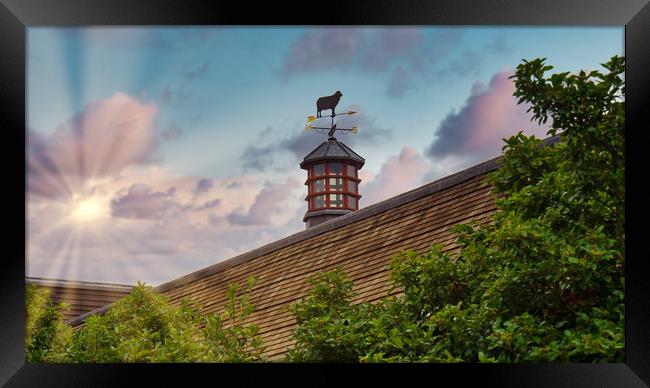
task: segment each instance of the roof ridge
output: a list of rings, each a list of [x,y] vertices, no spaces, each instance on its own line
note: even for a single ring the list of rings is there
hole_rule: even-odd
[[[326,142],[324,142],[322,143],[311,151],[311,152],[304,157],[304,159],[308,158],[310,156],[320,149]]]
[[[106,283],[86,281],[74,280],[60,279],[56,279],[37,277],[26,277],[25,279],[27,284],[34,284],[47,286],[64,287],[69,287],[74,286],[90,288],[91,287],[98,288],[102,288],[109,289],[109,288],[125,290],[129,290],[135,286],[131,285],[112,283]]]
[[[341,147],[346,151],[351,158],[355,157],[355,156],[364,161],[365,161],[365,158],[362,157],[353,150],[343,142],[338,142]]]

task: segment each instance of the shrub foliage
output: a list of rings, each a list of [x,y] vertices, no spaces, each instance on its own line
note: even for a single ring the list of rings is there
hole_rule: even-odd
[[[257,325],[245,323],[246,318],[254,311],[249,298],[256,280],[250,277],[246,288],[240,293],[240,285],[234,284],[229,287],[225,307],[220,314],[203,315],[198,305],[185,300],[178,306],[169,303],[166,297],[155,292],[151,286],[140,283],[125,297],[114,303],[103,315],[97,314],[88,317],[81,328],[74,331],[67,325],[63,324],[60,312],[61,306],[52,302],[46,290],[33,286],[28,286],[26,333],[27,362],[100,362],[104,363],[127,362],[245,362],[262,361],[264,347],[259,337]]]

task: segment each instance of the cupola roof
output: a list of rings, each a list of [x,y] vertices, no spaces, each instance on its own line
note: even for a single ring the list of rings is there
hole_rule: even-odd
[[[304,158],[300,165],[300,167],[304,169],[306,165],[322,160],[333,160],[337,159],[346,160],[352,160],[360,163],[360,167],[365,163],[365,159],[359,155],[343,143],[334,138],[330,138],[317,147]]]

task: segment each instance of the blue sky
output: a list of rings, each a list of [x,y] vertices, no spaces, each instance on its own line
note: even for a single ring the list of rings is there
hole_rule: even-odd
[[[543,57],[559,71],[594,69],[614,55],[623,55],[624,28],[414,27],[367,28],[221,27],[164,28],[28,28],[28,116],[29,138],[28,247],[27,270],[29,275],[85,280],[130,283],[140,280],[158,284],[304,229],[304,172],[297,167],[301,158],[324,139],[323,135],[303,132],[306,116],[315,114],[315,99],[340,90],[344,93],[337,109],[359,111],[347,123],[359,126],[359,135],[338,137],[368,160],[362,171],[361,208],[499,154],[502,138],[521,130],[543,136],[546,129],[529,123],[523,109],[514,103],[509,75],[521,60]]]

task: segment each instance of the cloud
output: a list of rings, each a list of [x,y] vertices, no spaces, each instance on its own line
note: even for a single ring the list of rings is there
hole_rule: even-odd
[[[160,132],[160,137],[162,141],[168,141],[180,138],[183,135],[184,131],[176,122],[173,121],[168,124],[166,128]]]
[[[197,211],[202,211],[208,209],[213,209],[219,206],[223,201],[224,200],[217,198],[219,199],[214,199],[207,202],[192,210]]]
[[[107,99],[90,102],[83,111],[64,124],[60,126],[50,135],[44,135],[32,130],[28,131],[27,161],[29,193],[50,198],[70,195],[70,193],[80,190],[87,180],[106,176],[117,173],[130,165],[147,163],[151,160],[155,145],[155,125],[154,120],[158,111],[156,105],[143,103],[123,93],[119,92]]]
[[[285,210],[283,203],[290,195],[291,192],[300,186],[300,182],[292,178],[288,178],[285,182],[276,184],[267,183],[262,191],[257,196],[254,203],[246,213],[238,212],[233,212],[228,214],[227,218],[230,223],[234,225],[267,225],[271,223],[271,218],[273,214],[280,213]]]
[[[195,192],[197,195],[202,193],[207,192],[212,188],[214,187],[213,181],[207,178],[202,178],[197,182]]]
[[[264,171],[273,164],[273,154],[275,151],[275,146],[259,146],[249,145],[243,150],[241,157],[243,164],[244,170],[253,170]]]
[[[111,201],[112,217],[144,219],[161,219],[178,205],[174,199],[175,188],[171,187],[165,192],[153,191],[152,187],[139,183],[131,186],[126,193]]]
[[[430,74],[439,63],[453,51],[462,34],[458,28],[440,28],[431,31],[417,27],[353,28],[330,27],[311,29],[299,37],[291,47],[279,72],[283,79],[287,80],[297,75],[318,72],[335,71],[352,71],[367,75],[383,75],[382,79],[389,79],[386,83],[386,93],[392,97],[400,97],[413,88],[418,87],[425,81],[431,81]]]
[[[133,283],[138,280],[156,283],[172,279],[301,230],[305,224],[292,216],[304,208],[304,186],[296,179],[287,179],[280,182],[267,182],[268,176],[241,175],[229,180],[207,176],[180,176],[156,162],[155,154],[156,146],[162,138],[170,139],[182,132],[174,123],[158,132],[156,126],[158,110],[154,104],[144,103],[123,93],[117,93],[108,99],[91,102],[77,115],[48,135],[29,129],[26,160],[28,185],[27,202],[27,269],[29,275],[84,280]],[[73,216],[87,199],[102,210],[101,216],[81,221]]]
[[[435,78],[442,80],[446,80],[458,78],[468,78],[480,76],[486,58],[492,56],[501,56],[509,54],[512,51],[503,35],[498,35],[492,40],[480,47],[474,47],[468,46],[458,53],[457,57],[452,58],[451,62],[447,65],[435,71]]]
[[[410,53],[411,50],[421,45],[424,39],[424,34],[422,30],[410,27],[405,28],[401,27],[384,28],[378,32],[374,36],[369,39],[367,51],[364,54],[362,61],[365,66],[371,69],[379,71],[387,69],[395,57]]]
[[[349,65],[355,57],[356,53],[365,42],[365,32],[357,28],[315,28],[306,32],[292,44],[286,57],[280,73],[285,80],[299,73],[305,73],[330,69],[336,67]]]
[[[280,73],[285,80],[300,74],[331,71],[353,71],[366,75],[382,75],[382,79],[386,80],[386,93],[392,97],[401,97],[413,89],[421,88],[432,82],[444,82],[451,77],[473,77],[479,75],[486,57],[510,53],[510,49],[503,35],[498,35],[492,40],[482,46],[468,45],[462,50],[458,50],[459,42],[464,36],[459,28],[439,28],[432,30],[415,27],[362,28],[334,28],[309,29],[294,42],[286,56]]]
[[[489,84],[475,83],[469,96],[464,105],[458,112],[452,111],[443,119],[436,131],[436,138],[425,151],[426,155],[434,159],[438,159],[451,156],[461,156],[470,157],[474,160],[484,159],[491,156],[497,156],[500,152],[503,145],[502,139],[510,136],[521,130],[528,134],[535,134],[543,137],[546,130],[535,123],[530,123],[530,116],[526,113],[527,105],[523,104],[517,106],[517,101],[513,94],[515,90],[514,83],[508,78],[513,72],[509,70],[504,70],[494,75]]]
[[[75,202],[33,200],[28,198],[27,227],[27,269],[29,275],[83,280],[131,283],[141,280],[154,284],[161,283],[234,256],[304,229],[301,216],[305,212],[304,187],[296,178],[276,181],[246,175],[231,179],[208,177],[178,176],[163,167],[149,164],[129,166],[114,176],[88,182],[87,196],[105,203],[111,216],[81,225],[68,219],[75,207]]]
[[[289,152],[292,161],[300,160],[327,139],[312,132],[299,131],[288,137],[277,139],[272,128],[268,128],[260,133],[255,143],[247,146],[242,153],[241,158],[243,167],[249,170],[266,171],[273,167],[276,160],[275,155]],[[339,109],[340,112],[353,111],[357,114],[338,116],[335,121],[338,127],[345,128],[359,127],[358,133],[348,135],[342,132],[337,132],[336,137],[341,141],[353,149],[358,145],[378,144],[392,139],[392,131],[377,125],[375,119],[366,115],[359,104],[351,104]],[[324,118],[313,123],[316,126],[330,126],[329,118]]]
[[[411,59],[415,57],[418,49],[422,46],[425,40],[425,35],[422,29],[415,27],[394,27],[384,28],[331,27],[309,29],[294,42],[285,58],[281,73],[283,77],[289,78],[298,74],[319,71],[326,71],[336,69],[355,68],[359,70],[378,72],[383,72],[396,62],[407,57]]]
[[[470,77],[474,77],[478,76],[483,65],[483,61],[484,53],[469,49],[465,49],[459,54],[459,58],[452,62],[452,64],[441,72],[441,77],[449,78]]]
[[[339,112],[354,111],[358,113],[349,116],[345,115],[339,116],[334,120],[338,127],[343,128],[347,128],[358,127],[358,134],[348,134],[348,132],[337,132],[335,135],[338,140],[353,148],[361,144],[377,144],[381,142],[389,140],[392,136],[392,131],[388,129],[381,127],[376,124],[376,119],[365,114],[362,107],[358,104],[352,104],[343,107]],[[295,158],[301,159],[305,156],[326,139],[321,136],[316,136],[311,132],[306,132],[302,131],[280,142],[279,149],[291,152]],[[328,117],[314,123],[315,126],[320,126],[329,127],[330,122]]]
[[[208,74],[211,66],[206,62],[202,62],[185,68],[179,71],[179,77],[162,89],[157,96],[158,101],[163,105],[179,109],[185,107],[188,102],[195,98],[195,95],[188,90],[192,90],[192,86],[190,85],[193,81],[205,78]],[[195,124],[200,118],[200,113],[192,120]]]
[[[366,172],[362,179],[359,190],[363,197],[359,203],[364,207],[376,203],[417,187],[422,184],[422,179],[431,167],[427,160],[420,155],[414,148],[408,147],[403,147],[399,155],[390,156],[382,166],[380,170],[376,175]]]

